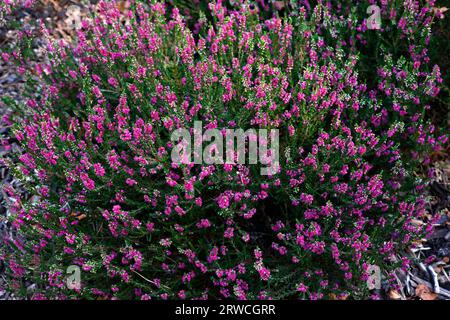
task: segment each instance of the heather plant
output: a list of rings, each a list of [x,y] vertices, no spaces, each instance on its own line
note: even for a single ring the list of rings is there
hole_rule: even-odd
[[[429,153],[448,142],[427,120],[428,103],[439,91],[441,79],[439,67],[431,65],[427,52],[433,15],[431,2],[394,1],[381,5],[382,30],[366,30],[367,3],[342,2],[338,8],[326,2],[294,3],[278,12],[262,12],[257,5],[244,1],[230,3],[212,2],[198,12],[198,24],[182,17],[190,12],[158,1],[134,1],[124,14],[114,1],[100,1],[91,19],[83,21],[72,43],[48,40],[45,63],[31,63],[33,37],[26,31],[20,32],[20,46],[2,54],[2,59],[17,62],[19,72],[28,78],[26,103],[20,104],[4,99],[22,115],[14,134],[24,149],[14,173],[34,195],[29,201],[5,187],[13,201],[11,220],[20,236],[9,239],[0,256],[7,267],[11,289],[26,296],[25,280],[38,284],[31,298],[184,299],[325,299],[369,296],[366,283],[371,265],[379,266],[387,275],[396,267],[408,268],[409,260],[396,261],[393,255],[430,231],[433,218],[427,211],[424,189],[428,180],[420,168],[429,162]],[[205,129],[279,129],[280,167],[274,174],[261,175],[261,164],[237,163],[212,164],[174,163],[170,157],[175,144],[170,133],[180,128],[194,128],[194,121],[201,121]],[[66,286],[66,269],[71,266],[80,267],[81,286]]]

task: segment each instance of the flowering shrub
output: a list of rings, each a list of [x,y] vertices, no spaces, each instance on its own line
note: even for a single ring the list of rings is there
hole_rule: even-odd
[[[0,3],[0,7],[2,11],[8,14],[11,14],[13,10],[15,10],[19,8],[24,9],[26,9],[31,8],[35,1],[36,0],[4,0]]]
[[[24,149],[16,174],[36,195],[30,200],[22,199],[10,189],[5,189],[14,200],[12,221],[21,237],[12,239],[2,253],[12,288],[25,295],[24,278],[38,284],[32,298],[221,299],[346,298],[349,294],[365,296],[369,265],[377,265],[388,273],[400,265],[406,269],[410,261],[393,262],[392,255],[428,231],[432,217],[426,214],[423,191],[427,181],[416,174],[419,165],[428,163],[430,150],[437,150],[448,140],[426,121],[429,100],[438,93],[441,80],[438,66],[431,65],[427,53],[433,4],[408,1],[382,2],[382,30],[368,30],[365,22],[367,2],[344,2],[336,8],[325,2],[295,5],[268,17],[246,1],[236,4],[213,2],[192,29],[188,27],[179,10],[158,2],[133,2],[130,11],[122,13],[113,1],[100,1],[94,19],[84,21],[73,43],[48,41],[46,63],[30,63],[32,40],[25,30],[21,35],[21,48],[2,53],[2,59],[16,61],[20,72],[29,77],[28,92],[32,92],[24,106],[8,102],[24,114],[14,133]],[[194,121],[202,121],[205,128],[276,128],[280,130],[280,171],[270,176],[261,175],[258,164],[173,164],[170,155],[174,145],[169,134],[178,128],[192,128]],[[81,288],[68,289],[65,282],[65,271],[70,264],[81,267]]]

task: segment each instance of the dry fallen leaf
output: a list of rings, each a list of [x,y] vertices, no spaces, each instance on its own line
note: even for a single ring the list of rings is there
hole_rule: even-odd
[[[330,300],[347,300],[348,296],[349,295],[339,296],[339,298],[336,294],[332,293],[330,294],[329,295]]]
[[[82,214],[78,216],[77,215],[77,219],[80,221],[86,218],[88,216],[86,214]]]
[[[401,300],[401,298],[402,298],[400,294],[397,290],[391,289],[390,291],[389,289],[388,295],[389,299],[394,300]]]
[[[330,294],[329,295],[329,299],[332,300],[337,300],[337,298],[336,294],[332,293]]]
[[[82,214],[78,212],[72,212],[70,215],[70,216],[75,218],[79,220],[80,221],[86,218],[87,216],[86,214]]]
[[[441,14],[440,18],[443,19],[444,17],[444,13],[449,10],[447,7],[443,7],[439,8],[437,7],[433,7],[432,10],[433,10],[435,14],[439,13]]]
[[[438,296],[436,293],[432,292],[432,291],[429,287],[424,284],[419,284],[416,288],[415,293],[416,291],[416,296],[422,299],[423,300],[436,300]]]
[[[425,242],[427,242],[427,239],[420,239],[416,241],[414,241],[410,244],[412,244],[412,247],[422,247]]]

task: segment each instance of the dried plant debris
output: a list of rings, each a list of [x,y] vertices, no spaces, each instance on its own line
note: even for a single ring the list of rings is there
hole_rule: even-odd
[[[431,288],[430,288],[424,284],[420,284],[416,287],[415,292],[417,297],[423,300],[436,300],[438,296],[438,294],[434,293]]]
[[[438,218],[433,225],[433,231],[426,239],[422,239],[413,243],[409,250],[403,254],[415,262],[408,272],[406,277],[401,278],[400,287],[405,290],[406,295],[406,299],[411,299],[434,300],[438,299],[445,300],[450,300],[450,195],[450,161],[435,163],[435,180],[430,185],[430,191],[432,198],[430,211],[438,215]],[[388,290],[387,298],[398,297]],[[397,274],[403,272],[399,269]],[[416,222],[420,224],[421,220]]]

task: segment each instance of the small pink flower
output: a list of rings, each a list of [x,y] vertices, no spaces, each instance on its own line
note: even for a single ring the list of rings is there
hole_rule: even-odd
[[[302,283],[300,283],[297,287],[297,291],[300,292],[305,293],[308,289],[308,287]]]
[[[267,268],[263,267],[258,270],[258,271],[262,280],[264,281],[268,281],[270,277],[270,272]]]
[[[137,181],[129,178],[126,179],[126,184],[130,185],[128,186],[133,186],[137,184]]]
[[[230,205],[228,196],[224,195],[223,195],[219,197],[217,201],[220,208],[224,209],[229,207],[229,205]]]

